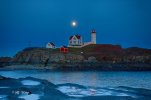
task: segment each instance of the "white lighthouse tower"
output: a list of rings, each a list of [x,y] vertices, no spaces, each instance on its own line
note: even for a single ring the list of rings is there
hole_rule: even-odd
[[[96,31],[94,30],[92,30],[91,35],[91,42],[94,44],[96,44]]]

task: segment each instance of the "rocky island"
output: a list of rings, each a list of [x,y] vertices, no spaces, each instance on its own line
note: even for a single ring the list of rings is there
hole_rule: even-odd
[[[59,48],[55,49],[42,48],[36,47],[25,48],[25,49],[17,53],[13,58],[5,57],[1,58],[0,61],[1,67],[6,68],[3,66],[14,65],[33,65],[37,67],[43,68],[47,68],[55,70],[112,70],[112,71],[116,70],[116,71],[120,70],[135,71],[133,70],[140,71],[147,71],[151,70],[151,51],[150,49],[146,49],[135,47],[127,48],[123,48],[119,45],[103,44],[93,44],[80,48],[76,48],[68,47],[69,51],[68,53],[64,53],[60,52]]]

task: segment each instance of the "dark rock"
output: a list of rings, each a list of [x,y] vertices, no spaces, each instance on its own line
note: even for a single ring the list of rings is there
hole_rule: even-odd
[[[8,57],[0,57],[0,67],[2,67],[10,65],[11,63],[12,58]]]
[[[54,69],[66,70],[70,69],[75,70],[73,69],[82,70],[86,69],[93,70],[95,69],[106,70],[151,70],[151,51],[150,49],[146,49],[134,47],[128,48],[125,49],[118,45],[104,44],[92,44],[94,45],[90,45],[80,48],[69,48],[69,53],[63,54],[65,53],[60,53],[59,49],[55,49],[37,48],[27,48],[22,51],[18,52],[11,61],[11,63],[18,64],[22,64],[29,65],[27,64],[34,65],[43,67],[47,67],[48,66],[53,68]],[[8,64],[9,60],[8,61],[7,59],[6,64]]]

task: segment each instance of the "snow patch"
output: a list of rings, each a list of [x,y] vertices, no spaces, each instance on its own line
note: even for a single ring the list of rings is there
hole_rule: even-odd
[[[29,95],[22,95],[17,98],[21,98],[27,100],[39,100],[40,98],[41,97],[37,94],[33,94]]]
[[[8,97],[6,96],[8,95],[0,95],[0,99],[5,100],[4,98]]]
[[[61,92],[73,97],[80,97],[91,96],[95,96],[108,95],[112,95],[112,93],[113,92],[109,91],[103,89],[99,90],[91,88],[85,89],[81,89],[76,87],[70,86],[62,86],[58,88],[59,92],[60,90]]]
[[[10,87],[0,87],[0,89],[8,88]]]
[[[39,85],[40,83],[41,82],[30,80],[24,80],[22,81],[21,81],[23,85]]]
[[[93,96],[130,96],[134,98],[137,98],[133,95],[128,94],[124,93],[121,93],[114,91],[106,89],[101,89],[91,88],[87,88],[85,89],[72,86],[61,86],[57,88],[57,89],[63,93],[64,93],[69,96],[74,97],[78,97]]]

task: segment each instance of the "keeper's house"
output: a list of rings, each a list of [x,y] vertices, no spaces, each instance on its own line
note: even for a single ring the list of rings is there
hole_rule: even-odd
[[[72,35],[74,36],[70,36],[69,41],[69,47],[81,47],[82,45],[82,36],[78,35]]]

